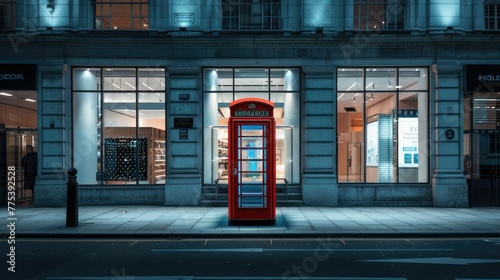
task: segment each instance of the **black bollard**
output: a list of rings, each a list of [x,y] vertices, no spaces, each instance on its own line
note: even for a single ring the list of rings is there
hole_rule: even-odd
[[[67,184],[67,200],[66,223],[66,227],[78,227],[78,196],[77,185],[78,187],[77,178],[77,169],[71,168],[66,172],[68,173]]]

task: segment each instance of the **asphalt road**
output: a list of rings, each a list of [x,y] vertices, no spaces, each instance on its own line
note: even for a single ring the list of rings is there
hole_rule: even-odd
[[[5,240],[0,241],[2,261],[0,279],[98,280],[113,279],[141,280],[172,279],[180,280],[193,279],[358,279],[500,279],[500,238],[490,239],[485,238],[435,239],[367,239],[312,238],[308,239],[17,239],[14,245]]]

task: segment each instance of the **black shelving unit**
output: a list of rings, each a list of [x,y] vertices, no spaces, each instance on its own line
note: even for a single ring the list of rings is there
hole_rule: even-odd
[[[104,169],[107,176],[106,181],[126,181],[147,180],[148,163],[147,156],[147,138],[108,137],[104,139],[104,147],[105,151],[104,155]],[[137,168],[137,164],[138,162],[138,171]]]

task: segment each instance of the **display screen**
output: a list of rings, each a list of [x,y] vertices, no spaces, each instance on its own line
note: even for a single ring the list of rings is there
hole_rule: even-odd
[[[399,158],[399,167],[418,167],[418,118],[399,118],[398,123],[398,134],[399,152],[398,150]]]
[[[367,161],[366,165],[369,166],[378,166],[378,121],[367,123]]]

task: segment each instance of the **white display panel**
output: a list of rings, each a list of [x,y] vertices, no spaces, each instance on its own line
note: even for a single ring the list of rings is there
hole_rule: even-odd
[[[398,155],[398,159],[399,167],[418,167],[418,118],[399,118],[398,123],[398,142],[399,146]]]
[[[378,121],[376,121],[367,124],[367,157],[366,166],[373,166],[377,167],[378,165]]]

